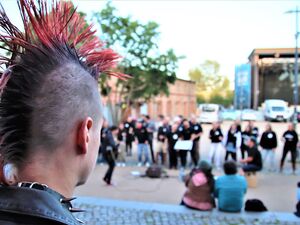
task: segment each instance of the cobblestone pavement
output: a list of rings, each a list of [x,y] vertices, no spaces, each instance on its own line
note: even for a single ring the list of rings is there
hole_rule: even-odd
[[[215,211],[211,213],[205,212],[200,212],[191,210],[187,210],[183,207],[182,213],[177,210],[174,212],[157,209],[157,210],[150,207],[148,209],[136,207],[138,208],[119,206],[113,206],[97,204],[79,203],[75,206],[87,209],[87,212],[77,214],[77,217],[83,221],[88,225],[147,225],[145,224],[154,225],[226,225],[273,225],[278,224],[293,225],[300,224],[300,219],[297,223],[297,220],[284,221],[275,215],[271,213],[266,216],[256,217],[252,215],[248,216],[246,213],[238,214],[222,213]],[[176,207],[180,209],[180,206]]]

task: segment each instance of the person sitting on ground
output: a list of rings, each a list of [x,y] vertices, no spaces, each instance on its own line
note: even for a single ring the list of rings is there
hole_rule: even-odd
[[[243,171],[246,172],[254,172],[262,170],[263,165],[262,160],[261,154],[257,148],[256,139],[256,137],[251,137],[248,142],[248,146],[247,153],[248,157],[244,159],[243,159],[240,161],[246,165],[243,165],[242,167]]]
[[[190,174],[185,177],[185,184],[187,188],[182,200],[181,204],[189,208],[206,211],[211,210],[215,207],[214,199],[213,195],[214,189],[214,177],[212,173],[212,168],[211,164],[206,161],[200,161],[199,165],[190,172]]]
[[[69,1],[36,1],[20,0],[18,3],[24,26],[20,30],[11,23],[0,3],[0,47],[10,51],[10,56],[0,55],[1,78],[0,83],[0,135],[1,139],[0,146],[0,213],[0,224],[10,225],[31,224],[72,225],[83,224],[72,213],[80,211],[71,204],[75,187],[85,183],[95,166],[100,142],[100,134],[103,118],[103,111],[98,84],[100,73],[120,76],[112,71],[112,67],[119,56],[111,50],[105,49],[103,43],[94,35],[95,31],[86,25],[83,17],[76,12],[76,7]]]
[[[222,211],[231,212],[240,212],[243,206],[244,196],[247,190],[247,183],[245,177],[237,174],[237,164],[233,161],[228,161],[224,163],[224,169],[225,175],[218,178],[215,183],[214,195],[218,200],[218,209]]]

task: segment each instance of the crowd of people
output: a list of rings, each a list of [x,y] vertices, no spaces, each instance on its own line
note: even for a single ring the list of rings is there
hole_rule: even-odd
[[[197,166],[200,159],[200,139],[203,134],[203,130],[201,124],[197,122],[197,118],[193,115],[188,119],[181,116],[176,116],[173,120],[160,114],[157,121],[155,123],[148,115],[144,115],[136,120],[129,116],[124,122],[120,123],[118,127],[114,126],[109,127],[105,120],[102,131],[100,154],[109,164],[108,174],[103,180],[110,185],[112,171],[116,163],[122,166],[126,166],[126,158],[132,156],[133,142],[137,147],[137,165],[149,167],[152,163],[168,167],[171,169],[179,169],[183,170],[192,165]],[[212,164],[217,170],[221,170],[223,163],[230,159],[237,162],[245,172],[253,172],[263,170],[263,161],[266,169],[274,173],[277,169],[275,163],[275,152],[278,142],[276,133],[272,129],[271,125],[268,122],[265,129],[260,136],[259,129],[254,125],[253,121],[249,121],[243,131],[240,121],[234,121],[227,131],[223,131],[220,123],[213,123],[208,135],[210,140],[209,159]],[[285,158],[290,151],[291,155],[293,172],[296,173],[296,163],[298,136],[291,123],[286,131],[281,138],[284,142],[283,154],[280,163],[280,171],[283,170]],[[181,149],[176,147],[177,141],[189,141],[191,145],[191,149]]]

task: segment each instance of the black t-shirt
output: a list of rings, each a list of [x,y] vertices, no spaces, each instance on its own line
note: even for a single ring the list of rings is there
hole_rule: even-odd
[[[227,136],[227,141],[226,145],[229,145],[227,144],[232,143],[235,148],[236,146],[237,136],[236,138],[237,134],[237,130],[236,132],[231,132],[233,131],[229,130]]]
[[[139,144],[144,144],[148,139],[148,133],[146,128],[144,127],[143,127],[139,129],[135,129],[135,135],[137,139]]]
[[[277,138],[275,132],[271,131],[265,131],[262,135],[260,142],[260,146],[265,149],[273,149],[277,147]]]
[[[164,142],[168,132],[169,132],[169,127],[167,126],[160,126],[158,129],[157,140],[161,142]]]
[[[298,141],[298,135],[294,130],[292,131],[286,131],[283,135],[283,137],[285,140],[284,148],[290,148],[292,150],[296,150],[297,145]]]
[[[184,139],[182,140],[190,140],[191,139],[191,135],[192,133],[190,127],[188,128],[183,127],[182,131],[180,133],[180,137]]]
[[[176,130],[176,132],[173,132],[169,131],[167,135],[169,148],[173,149],[175,145],[179,138],[179,134]]]
[[[252,147],[254,148],[249,148],[247,149],[248,157],[252,157],[253,159],[252,161],[247,164],[250,164],[255,165],[259,167],[260,168],[262,168],[262,159],[261,154],[256,147]]]
[[[255,138],[257,138],[259,134],[259,131],[257,127],[253,127],[251,130],[251,136]]]
[[[196,135],[203,132],[202,126],[198,123],[193,124],[192,122],[190,125],[190,129],[192,134],[196,134]],[[200,137],[196,137],[198,138],[194,139],[194,141],[199,141],[200,139]]]
[[[210,132],[209,138],[210,138],[212,143],[217,143],[221,142],[220,137],[224,137],[223,136],[222,132],[220,128],[215,129],[217,130],[211,129]]]
[[[242,141],[241,148],[243,149],[247,149],[248,142],[251,136],[251,133],[246,131],[242,132]]]

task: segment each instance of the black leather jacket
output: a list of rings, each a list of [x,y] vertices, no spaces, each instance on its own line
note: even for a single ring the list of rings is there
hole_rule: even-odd
[[[70,202],[73,199],[67,199],[58,193],[46,187],[39,184],[34,185],[22,185],[22,187],[12,186],[9,187],[0,185],[0,224],[3,225],[69,225],[77,225],[82,224],[73,216],[72,212],[80,211],[73,208]]]

